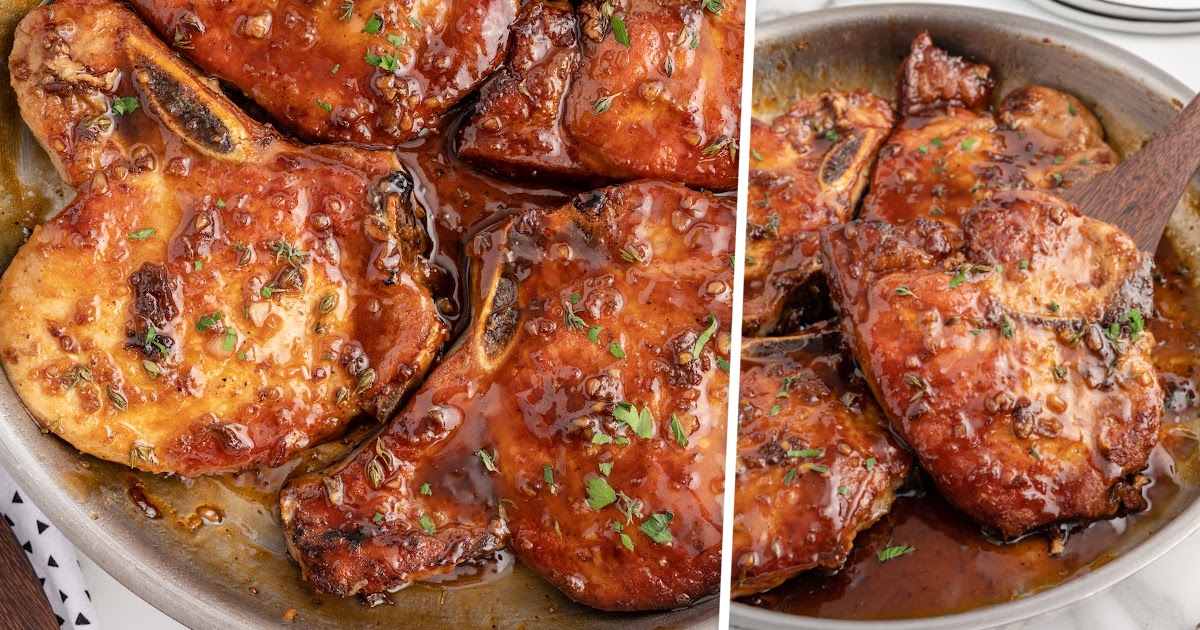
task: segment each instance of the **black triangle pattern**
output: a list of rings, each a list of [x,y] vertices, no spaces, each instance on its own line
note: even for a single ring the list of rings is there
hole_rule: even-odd
[[[49,559],[47,565],[50,567],[59,567],[58,563],[56,561],[53,556],[49,556]]]
[[[22,504],[23,502],[19,494],[15,492],[13,498],[11,502],[14,504]]]
[[[28,553],[32,553],[33,551],[31,543],[31,541],[26,541],[22,546],[23,549]]]
[[[49,525],[37,519],[36,524],[39,534],[43,534],[47,528],[48,530]]]
[[[79,613],[76,618],[75,623],[76,626],[86,625],[90,625],[91,622],[81,613]]]
[[[68,599],[68,595],[63,592],[63,591],[59,590],[58,592],[60,596],[62,602],[64,602]]]

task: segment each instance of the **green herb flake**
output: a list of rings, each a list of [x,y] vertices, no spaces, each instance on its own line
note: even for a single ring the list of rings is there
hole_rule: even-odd
[[[428,515],[423,514],[419,519],[419,522],[425,532],[429,535],[435,535],[437,530],[436,529]]]
[[[495,473],[499,473],[496,463],[496,457],[495,453],[489,453],[482,449],[476,452],[476,456],[480,459],[487,471]]]
[[[595,433],[591,441],[592,444],[603,445],[608,444],[614,442],[612,437],[602,433]]]
[[[844,486],[839,486],[837,489],[837,493],[844,496],[848,493],[848,489]]]
[[[620,345],[616,343],[610,343],[609,347],[609,351],[612,356],[618,359],[627,359],[626,354]]]
[[[204,332],[218,324],[222,318],[222,313],[218,311],[218,312],[203,315],[196,324],[196,327],[199,332]]]
[[[202,270],[203,268],[203,262],[199,260],[197,260],[193,262],[193,269],[198,272]]]
[[[616,420],[629,426],[640,438],[648,439],[653,436],[654,423],[648,406],[644,408],[639,412],[635,406],[627,402],[617,403],[612,413]]]
[[[810,458],[818,457],[824,454],[824,450],[820,449],[803,449],[797,450],[793,449],[786,452],[787,457]]]
[[[322,109],[327,112],[332,112],[332,106],[318,98],[314,100],[318,106]]]
[[[372,519],[373,523],[377,524],[379,523],[384,519],[384,515],[382,513],[376,512]]]
[[[789,487],[796,474],[796,468],[788,471],[785,475],[784,480],[784,485]]]
[[[704,347],[715,332],[717,327],[717,321],[714,315],[710,313],[708,317],[710,324],[699,336],[694,346],[692,354],[695,358],[699,358]]]
[[[120,116],[126,115],[132,113],[138,109],[138,101],[135,97],[129,96],[118,97],[113,100],[112,109],[113,113]]]
[[[392,34],[386,36],[387,41],[393,45],[399,47],[408,45],[408,40],[405,36],[396,34]]]
[[[127,238],[134,240],[144,240],[154,235],[157,231],[153,228],[144,228],[137,231],[127,234]]]
[[[751,156],[757,161],[763,161],[763,157],[762,156],[757,150],[751,149],[750,152]]]
[[[915,296],[911,289],[903,285],[899,285],[895,290],[895,294],[902,296]]]
[[[922,154],[928,154],[928,148],[924,145],[919,145],[918,147],[918,151]]]
[[[429,483],[423,483],[419,490],[421,495],[430,496],[432,495],[432,491]]]
[[[937,138],[930,139],[930,143],[936,147],[940,148],[944,146],[944,142]]]
[[[594,510],[598,511],[605,507],[614,503],[617,497],[615,490],[609,484],[607,480],[600,476],[596,476],[588,479],[586,490],[588,495],[587,504]]]
[[[591,326],[587,334],[587,338],[593,343],[599,343],[599,333],[603,330],[602,327],[596,326]]]
[[[730,371],[730,364],[729,360],[722,357],[717,357],[717,362],[719,369],[727,373]]]
[[[224,351],[231,352],[235,349],[237,340],[237,332],[231,327],[226,327],[225,329],[224,338],[222,346]]]
[[[651,514],[641,525],[639,529],[656,543],[663,544],[672,542],[673,538],[668,528],[674,517],[671,512]]]
[[[423,32],[424,28],[422,23],[416,18],[410,15],[407,18],[410,23],[417,29]]]
[[[553,471],[553,467],[549,465],[543,465],[543,480],[550,488],[552,494],[557,495],[557,487],[554,480]]]
[[[593,109],[593,114],[598,116],[610,110],[613,100],[621,94],[617,93],[609,96],[600,98],[592,102],[591,105]]]
[[[864,461],[864,467],[868,470],[873,469],[877,463],[876,458],[872,457],[868,458]]]
[[[828,473],[827,467],[820,465],[810,465],[810,470],[824,475]]]
[[[582,297],[580,294],[574,292],[570,294],[569,299],[572,304],[578,304],[579,301],[581,301]]]
[[[1027,270],[1029,266],[1029,260],[1025,259],[1022,259],[1019,264],[1020,269],[1025,270]]]
[[[631,47],[631,41],[628,34],[624,20],[614,14],[610,19],[615,40],[628,49]]]
[[[824,133],[825,137],[829,140],[834,142],[839,141],[840,137],[836,130],[831,128]]]
[[[978,143],[978,139],[974,138],[968,138],[961,143],[960,148],[964,151],[971,151],[976,144]]]
[[[782,405],[775,405],[770,408],[769,412],[770,416],[776,416],[780,413],[782,409]]]
[[[1144,320],[1139,310],[1135,309],[1123,315],[1120,321],[1123,322],[1130,321],[1129,326],[1131,334],[1132,340],[1136,341],[1140,336],[1144,330]]]
[[[677,443],[682,447],[687,447],[689,443],[688,439],[684,432],[684,430],[676,414],[672,412],[671,417],[671,428]]]
[[[614,462],[602,462],[598,464],[598,468],[602,474],[606,477],[610,476],[614,466]]]
[[[363,32],[373,35],[378,34],[383,25],[383,19],[377,14],[373,14],[366,23],[363,29]]]
[[[889,546],[889,547],[877,553],[878,562],[883,562],[894,559],[903,555],[910,554],[917,550],[913,547],[905,546]]]

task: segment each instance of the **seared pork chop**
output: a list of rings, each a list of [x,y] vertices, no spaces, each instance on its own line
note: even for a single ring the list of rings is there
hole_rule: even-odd
[[[815,301],[808,285],[821,267],[817,231],[821,226],[850,221],[865,189],[877,152],[892,129],[894,117],[890,104],[865,90],[853,91],[828,90],[805,98],[770,124],[752,121],[746,266],[746,292],[742,326],[744,335],[757,336],[791,333],[796,326],[789,314]]]
[[[824,228],[821,235],[826,269],[844,333],[893,426],[910,445],[946,500],[1003,536],[1012,538],[1045,525],[1109,517],[1122,508],[1144,508],[1138,475],[1156,441],[1163,410],[1163,396],[1150,355],[1155,341],[1143,322],[1152,310],[1151,261],[1119,228],[1080,215],[1074,207],[1044,192],[1015,191],[996,193],[963,219],[964,251],[956,248],[957,229],[922,218],[900,227],[874,219]]]
[[[376,593],[453,569],[456,564],[508,547],[523,561],[575,600],[610,611],[683,607],[718,590],[720,579],[721,506],[732,287],[733,204],[673,184],[644,182],[591,192],[559,210],[523,212],[480,234],[473,243],[473,324],[400,415],[385,430],[331,469],[293,479],[282,492],[281,509],[290,551],[315,589],[340,595]]]
[[[1105,143],[1103,130],[1098,120],[1079,99],[1047,87],[1034,86],[1015,89],[1003,100],[994,116],[990,111],[995,83],[989,66],[969,63],[934,46],[928,33],[923,33],[912,43],[912,51],[901,68],[898,85],[900,122],[882,150],[859,218],[877,218],[900,224],[922,217],[938,220],[957,227],[976,202],[1000,191],[1020,189],[1060,191],[1110,170],[1120,162],[1116,153]]]
[[[888,423],[837,333],[821,332],[792,337],[749,340],[743,344],[741,375],[736,500],[733,540],[733,597],[769,590],[805,570],[816,568],[836,569],[844,563],[856,535],[887,513],[908,473],[913,458],[890,433]]]
[[[732,189],[736,182],[745,9],[742,0],[705,4],[691,0],[584,0],[576,10],[564,2],[534,0],[525,7],[514,28],[514,45],[507,64],[484,85],[474,116],[462,130],[458,147],[463,158],[508,175],[526,178],[563,177],[592,182],[613,182],[644,178],[663,179],[711,189]]]
[[[190,0],[131,0],[132,6],[176,49],[209,73],[236,87],[265,109],[278,123],[308,141],[339,141],[392,146],[439,126],[441,115],[469,94],[503,62],[510,41],[509,28],[519,9],[519,0],[358,0],[354,1],[252,0],[197,2]]]
[[[410,200],[411,184],[393,154],[342,147],[303,147],[248,119],[165,47],[131,11],[116,2],[63,0],[33,11],[19,26],[9,67],[22,115],[77,195],[64,211],[34,231],[0,281],[0,296],[10,323],[0,334],[0,355],[11,383],[38,423],[87,453],[147,470],[193,475],[282,462],[289,454],[335,435],[348,420],[364,411],[385,419],[425,373],[447,333],[426,284],[432,272],[422,254],[427,247],[422,218]]]

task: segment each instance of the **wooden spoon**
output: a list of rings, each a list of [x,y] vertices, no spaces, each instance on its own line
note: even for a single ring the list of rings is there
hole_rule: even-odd
[[[1200,165],[1200,96],[1196,96],[1186,107],[1155,139],[1115,169],[1091,181],[1074,186],[1063,197],[1078,206],[1081,213],[1117,225],[1131,236],[1141,250],[1153,253],[1156,249],[1169,218]]]

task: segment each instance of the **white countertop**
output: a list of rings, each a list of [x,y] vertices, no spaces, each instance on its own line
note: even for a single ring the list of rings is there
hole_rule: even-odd
[[[1200,565],[1200,534],[1196,534],[1163,558],[1107,592],[1092,598],[1049,621],[1030,626],[1030,630],[1123,630],[1129,628],[1171,628],[1186,630],[1200,627],[1200,581],[1195,578],[1195,567]],[[143,601],[81,554],[83,572],[103,627],[148,630],[177,630],[185,627]],[[1070,24],[1074,28],[1094,35],[1134,53],[1175,76],[1194,90],[1200,91],[1200,35],[1180,36],[1146,36],[1106,31]],[[804,0],[758,0],[759,17],[771,17],[805,9],[866,3],[855,0],[843,0],[833,3]],[[988,2],[940,0],[946,2],[1008,11],[1060,22],[1064,20],[1022,0],[992,0]]]

